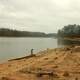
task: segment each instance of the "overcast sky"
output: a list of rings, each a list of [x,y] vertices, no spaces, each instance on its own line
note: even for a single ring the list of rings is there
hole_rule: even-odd
[[[0,0],[0,27],[6,27],[14,29],[22,30],[33,31],[49,32],[57,32],[58,29],[63,27],[64,25],[71,24],[79,24],[80,22],[80,0]]]

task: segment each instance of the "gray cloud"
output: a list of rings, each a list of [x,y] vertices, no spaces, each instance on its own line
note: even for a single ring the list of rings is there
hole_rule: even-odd
[[[57,30],[65,25],[70,24],[79,24],[80,18],[80,4],[79,6],[80,0],[0,0],[0,27],[17,28],[15,29],[24,30],[37,31],[52,32],[56,32]]]

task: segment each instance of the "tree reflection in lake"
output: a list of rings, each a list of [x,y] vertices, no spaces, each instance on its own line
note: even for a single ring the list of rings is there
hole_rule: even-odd
[[[80,41],[74,40],[65,39],[59,38],[57,41],[57,42],[59,46],[59,47],[64,46],[76,45],[80,45]]]

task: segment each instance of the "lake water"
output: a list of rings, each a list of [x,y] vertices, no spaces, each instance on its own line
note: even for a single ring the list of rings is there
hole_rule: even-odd
[[[12,38],[0,37],[0,61],[6,61],[6,60],[18,57],[20,57],[30,54],[30,50],[33,48],[34,49],[34,53],[36,53],[40,51],[41,50],[45,50],[47,48],[54,48],[58,47],[57,39],[53,38]]]

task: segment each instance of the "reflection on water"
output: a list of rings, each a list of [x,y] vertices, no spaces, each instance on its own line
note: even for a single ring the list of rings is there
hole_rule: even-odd
[[[58,45],[61,46],[65,46],[76,45],[80,45],[80,41],[75,40],[71,40],[59,38],[57,41],[58,41]]]

